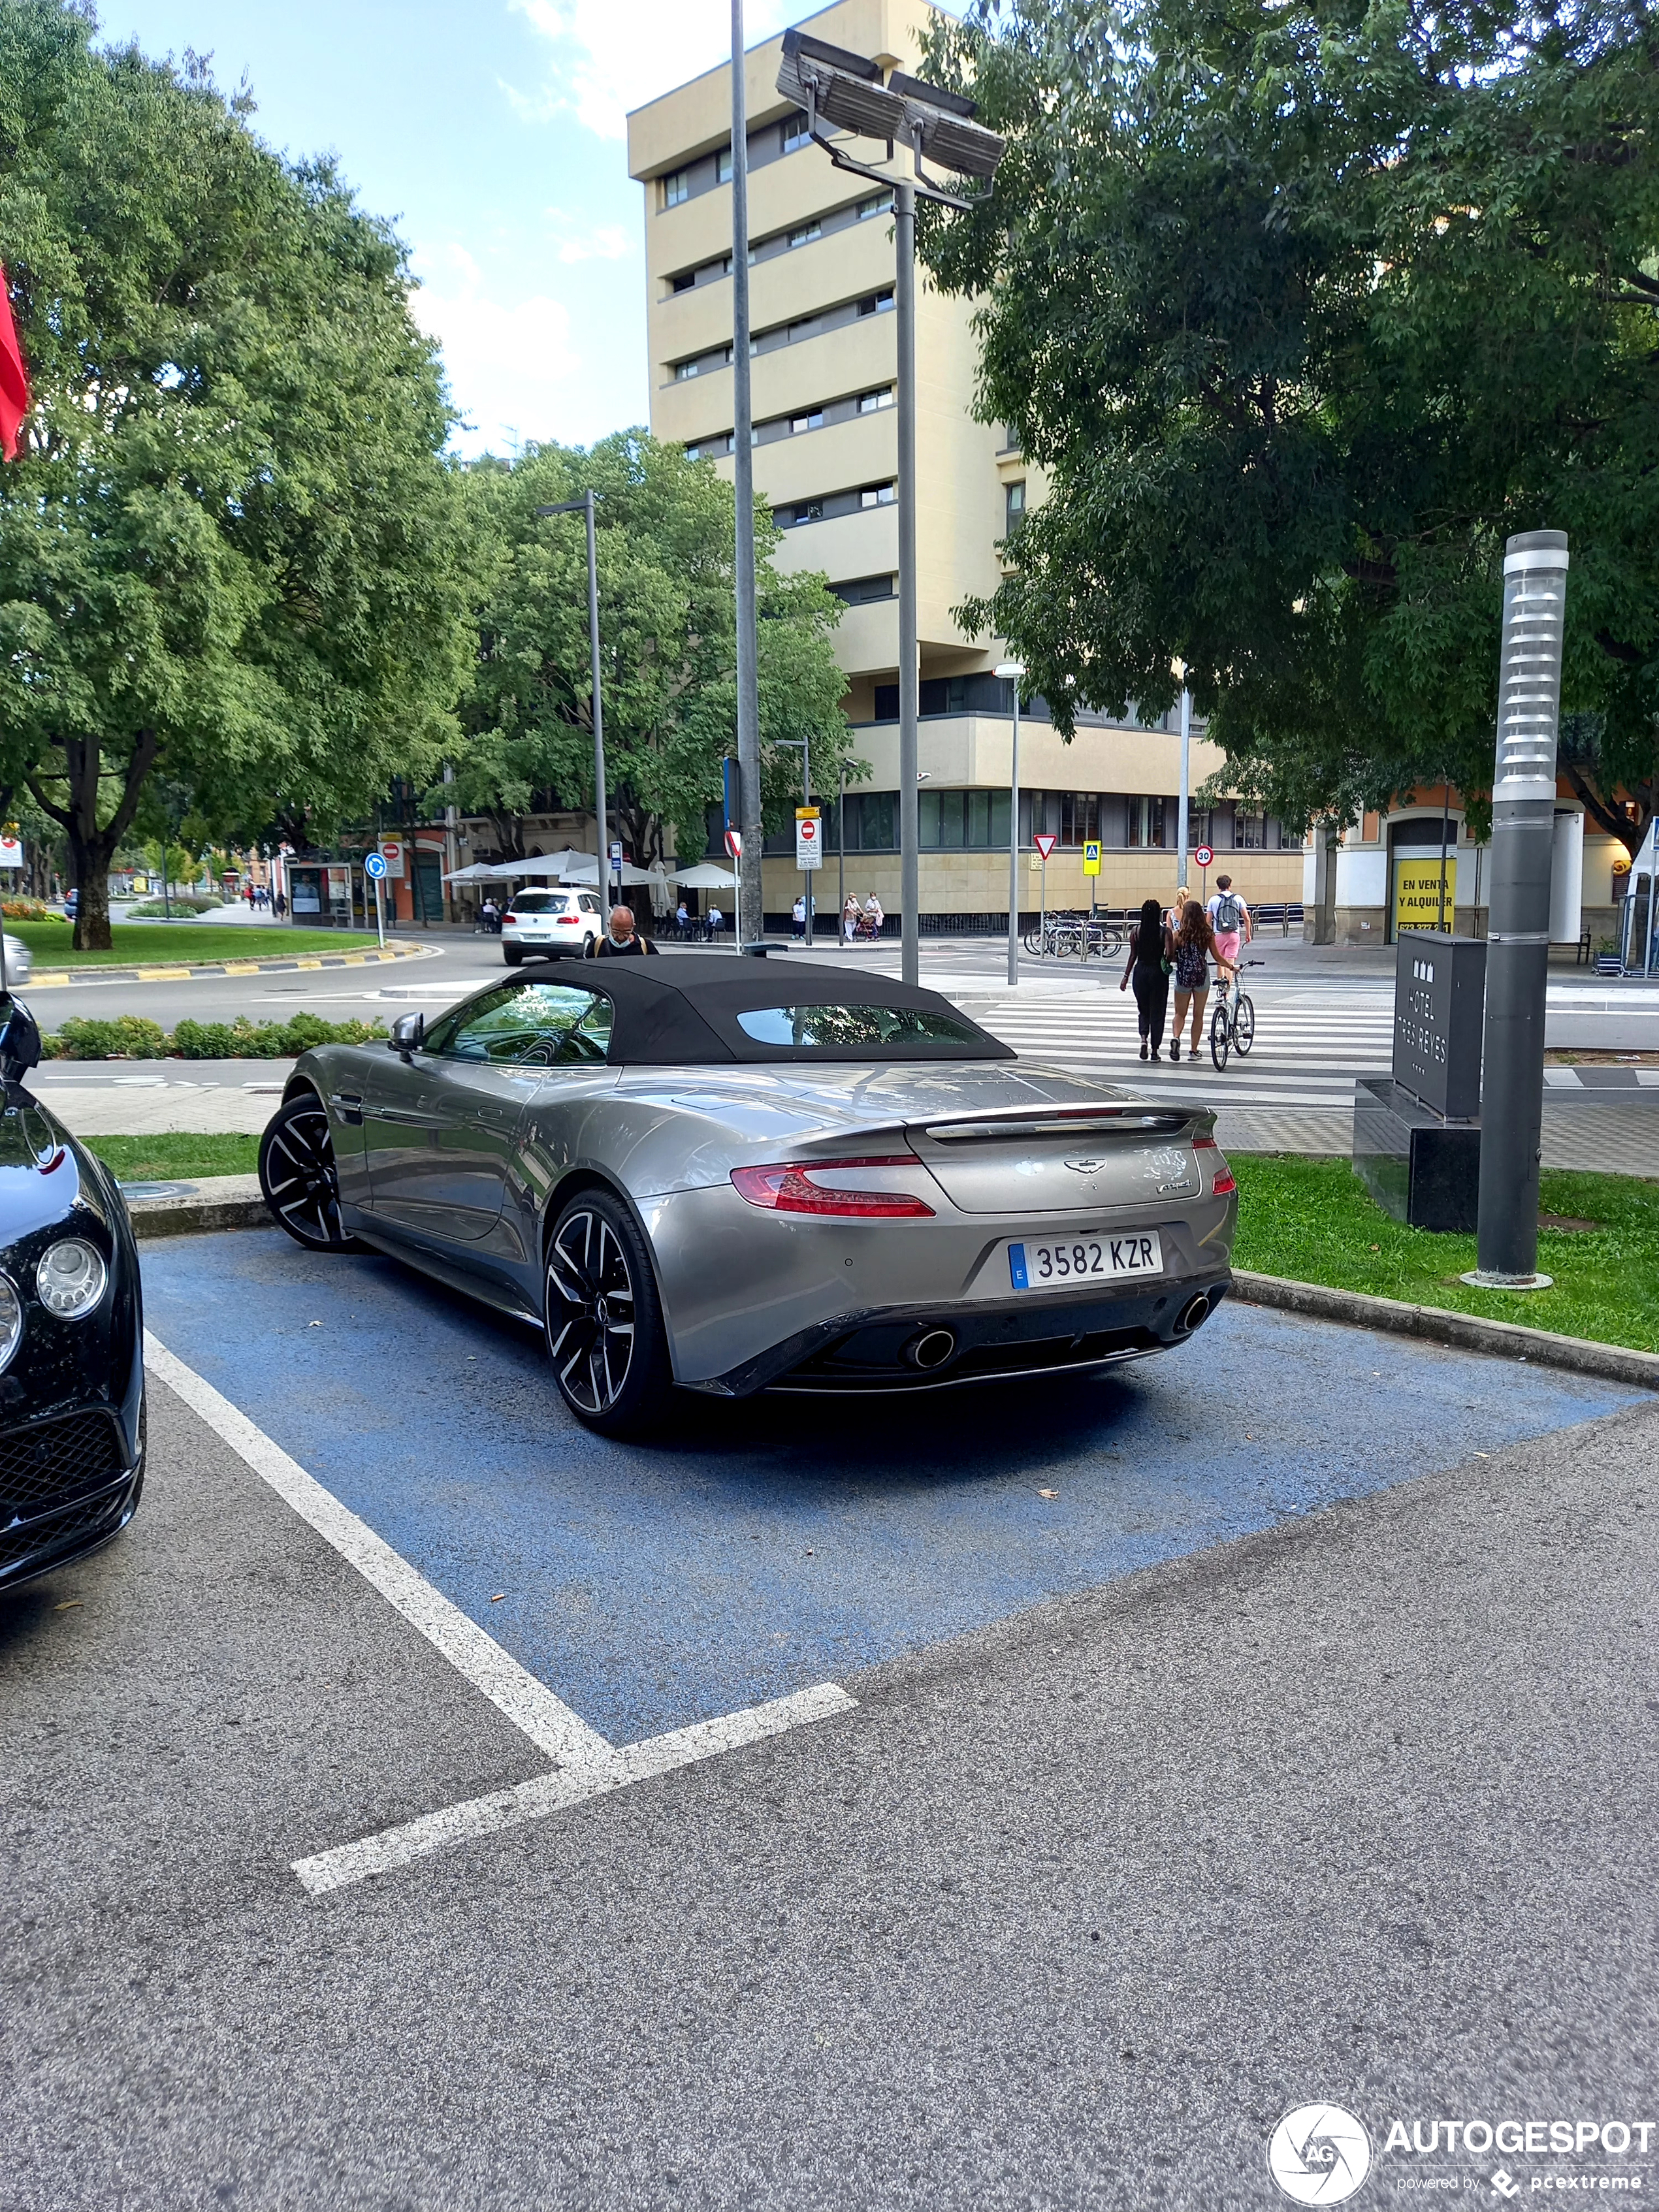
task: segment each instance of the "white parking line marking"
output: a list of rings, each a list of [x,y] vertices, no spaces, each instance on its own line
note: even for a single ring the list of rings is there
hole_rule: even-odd
[[[764,1705],[635,1743],[617,1754],[624,1771],[612,1776],[555,1771],[483,1797],[462,1802],[357,1841],[293,1863],[293,1870],[307,1892],[316,1896],[399,1868],[452,1844],[492,1835],[655,1776],[661,1775],[810,1722],[856,1709],[856,1702],[836,1684],[823,1684]]]
[[[544,1753],[556,1768],[510,1789],[449,1807],[357,1841],[293,1863],[293,1870],[307,1891],[317,1895],[396,1869],[454,1842],[486,1836],[815,1721],[856,1709],[856,1701],[837,1685],[827,1683],[617,1749],[576,1715],[215,1389],[145,1331],[146,1370],[170,1389]]]
[[[606,1741],[277,1446],[244,1414],[146,1331],[145,1351],[147,1369],[191,1407],[253,1472],[265,1481],[564,1772],[626,1780],[618,1755]]]

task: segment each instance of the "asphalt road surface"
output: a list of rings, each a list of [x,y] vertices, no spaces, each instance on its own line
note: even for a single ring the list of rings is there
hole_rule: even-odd
[[[257,1232],[146,1249],[147,1311],[184,1398],[153,1383],[150,1487],[125,1538],[0,1607],[5,1930],[0,2020],[0,2208],[182,2208],[1090,2207],[1280,2204],[1266,2145],[1286,2109],[1329,2101],[1370,2132],[1361,2204],[1417,2202],[1423,2185],[1659,2181],[1654,2067],[1659,1406],[1618,1388],[1226,1307],[1188,1352],[1065,1389],[939,1395],[919,1408],[693,1407],[672,1444],[602,1445],[565,1420],[531,1338],[380,1259],[324,1263]],[[684,1742],[726,1716],[734,1744],[523,1817],[524,1794],[632,1743]],[[1466,2153],[1467,2123],[1583,2126],[1571,2152]],[[313,1891],[293,1871],[386,1832],[416,1839],[375,1873]],[[835,1685],[835,1695],[769,1739],[743,1741],[744,1712]],[[549,1753],[535,1698],[571,1722],[576,1750]],[[1601,2125],[1647,2128],[1648,2154],[1603,2148]],[[1455,2151],[1407,2147],[1455,2118]],[[1317,2127],[1358,2158],[1348,2121]]]

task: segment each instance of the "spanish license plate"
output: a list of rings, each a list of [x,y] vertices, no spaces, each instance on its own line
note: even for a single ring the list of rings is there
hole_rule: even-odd
[[[1016,1291],[1056,1286],[1077,1281],[1157,1274],[1163,1271],[1161,1241],[1157,1231],[1134,1231],[1115,1235],[1090,1234],[1054,1239],[1012,1241],[1006,1247],[1011,1285]]]

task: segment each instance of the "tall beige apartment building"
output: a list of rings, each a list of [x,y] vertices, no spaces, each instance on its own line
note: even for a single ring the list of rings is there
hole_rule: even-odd
[[[848,887],[897,906],[897,677],[894,247],[890,194],[836,167],[805,135],[805,118],[775,92],[781,41],[772,38],[747,54],[755,483],[784,530],[780,566],[823,572],[846,605],[836,647],[848,681],[844,707],[873,777],[848,797],[843,830]],[[964,635],[951,610],[999,581],[1000,547],[1042,489],[1006,434],[971,418],[977,355],[966,302],[941,297],[922,281],[917,301],[917,582],[921,647],[921,901],[924,929],[1006,917],[1011,689],[994,675],[1002,641]],[[733,417],[730,79],[724,65],[653,101],[629,118],[629,171],[644,186],[652,430],[730,473]],[[1173,888],[1179,740],[1173,726],[1092,721],[1065,745],[1038,702],[1023,724],[1021,839],[1048,829],[1061,840],[1047,872],[1050,906],[1087,903],[1081,845],[1103,841],[1099,902],[1117,907]],[[931,10],[924,0],[842,0],[805,20],[817,37],[915,71]],[[1301,849],[1280,851],[1277,825],[1221,809],[1194,818],[1193,836],[1238,857],[1233,872],[1249,896],[1273,901],[1301,897]],[[800,885],[790,857],[767,860],[767,909],[786,911]],[[818,906],[834,900],[837,836],[832,822]],[[1192,746],[1194,787],[1219,763],[1201,738]],[[1036,909],[1037,877],[1023,869],[1022,911]]]

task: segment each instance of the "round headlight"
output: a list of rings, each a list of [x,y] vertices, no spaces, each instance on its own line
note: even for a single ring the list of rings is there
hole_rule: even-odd
[[[72,1319],[84,1316],[96,1308],[107,1285],[107,1270],[103,1258],[91,1244],[77,1238],[68,1238],[53,1244],[40,1260],[35,1279],[41,1303],[58,1318]]]
[[[23,1326],[23,1305],[13,1284],[3,1273],[0,1273],[0,1370],[9,1364],[21,1340]]]

